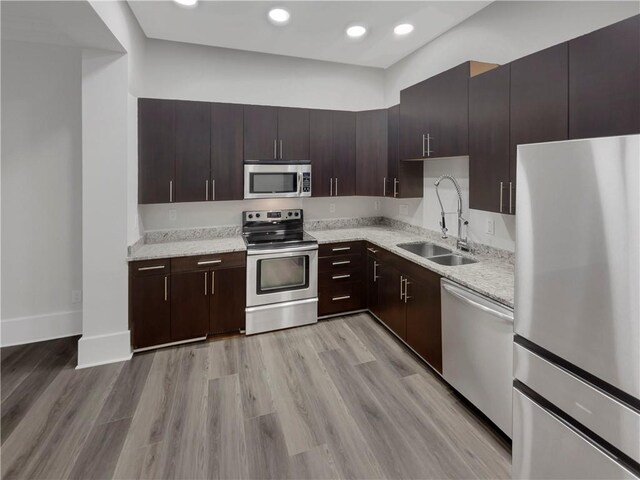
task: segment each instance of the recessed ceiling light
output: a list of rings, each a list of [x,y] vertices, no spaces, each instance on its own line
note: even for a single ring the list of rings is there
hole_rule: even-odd
[[[367,31],[367,30],[364,26],[358,25],[354,25],[349,27],[348,27],[346,31],[347,35],[352,38],[358,38],[364,36]]]
[[[195,6],[197,4],[198,0],[174,0],[175,2],[176,3],[182,6],[191,7]]]
[[[268,14],[269,18],[274,24],[281,25],[287,24],[290,18],[290,14],[287,10],[280,8],[275,8],[270,10]]]
[[[394,33],[397,35],[406,35],[410,33],[414,30],[414,26],[412,24],[404,23],[406,24],[401,24],[397,25],[394,29]]]

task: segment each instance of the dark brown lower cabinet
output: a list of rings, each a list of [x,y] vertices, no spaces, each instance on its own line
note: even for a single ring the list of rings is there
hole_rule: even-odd
[[[340,243],[320,245],[319,252],[318,295],[318,317],[326,316],[365,309],[366,297],[363,284],[363,242],[356,241]]]
[[[380,301],[380,288],[381,282],[379,281],[378,270],[378,266],[379,264],[374,252],[372,252],[367,254],[366,268],[366,306],[375,316],[380,317],[381,302]]]
[[[401,297],[402,289],[402,277],[400,272],[392,263],[388,261],[381,261],[378,268],[381,285],[380,288],[380,319],[397,335],[402,339],[406,341],[406,328],[405,307],[403,297]]]
[[[206,336],[208,332],[210,278],[211,272],[196,271],[171,275],[171,342]]]
[[[132,338],[132,346],[137,349],[170,342],[171,336],[171,312],[169,295],[170,295],[169,275],[161,274],[138,276],[131,275],[130,280],[130,296],[129,303]]]
[[[209,272],[212,277],[212,286],[208,315],[208,323],[209,333],[214,334],[241,330],[245,329],[246,283],[246,270],[244,266],[242,267],[230,268],[219,270]]]

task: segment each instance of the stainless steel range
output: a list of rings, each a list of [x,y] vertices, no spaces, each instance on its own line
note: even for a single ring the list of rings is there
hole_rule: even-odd
[[[247,247],[247,288],[246,333],[252,334],[309,324],[317,322],[317,295],[318,245],[317,240],[303,231],[303,211],[299,209],[286,210],[248,211],[243,212],[243,238]]]

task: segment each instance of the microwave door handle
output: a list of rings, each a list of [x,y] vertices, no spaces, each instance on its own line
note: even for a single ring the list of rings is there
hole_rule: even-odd
[[[302,173],[300,172],[298,172],[298,185],[297,192],[298,196],[300,196],[302,192]]]

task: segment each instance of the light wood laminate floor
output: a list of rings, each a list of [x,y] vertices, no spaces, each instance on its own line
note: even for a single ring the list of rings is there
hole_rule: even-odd
[[[249,337],[239,336],[134,355],[132,361],[75,371],[77,339],[65,339],[2,349],[1,458],[3,478],[319,478],[510,478],[510,448],[453,393],[439,378],[407,351],[386,330],[366,313],[324,321],[311,326]]]

